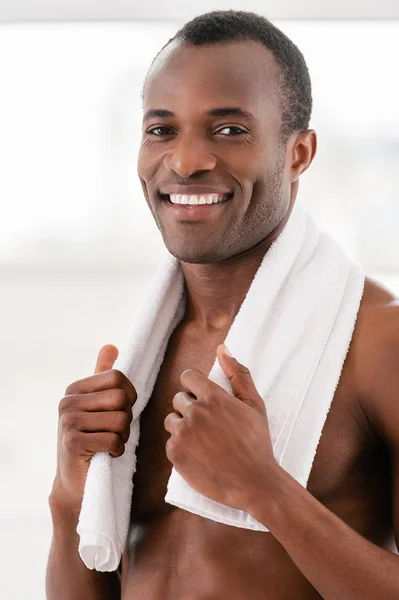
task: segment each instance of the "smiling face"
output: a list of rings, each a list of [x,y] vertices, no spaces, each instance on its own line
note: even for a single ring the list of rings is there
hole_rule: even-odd
[[[247,251],[269,235],[283,219],[290,205],[291,191],[291,165],[287,158],[286,145],[282,145],[280,136],[281,114],[276,85],[277,66],[272,53],[258,42],[245,41],[195,46],[175,40],[163,50],[152,66],[145,85],[143,130],[138,162],[138,173],[146,200],[162,234],[165,245],[172,254],[184,262],[199,263],[217,262]],[[170,193],[173,201],[201,202],[199,204],[173,204],[170,200]]]

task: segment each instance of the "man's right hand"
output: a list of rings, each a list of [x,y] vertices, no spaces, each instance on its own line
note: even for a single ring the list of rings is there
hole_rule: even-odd
[[[109,452],[112,457],[121,456],[124,452],[126,443],[129,437],[132,418],[132,407],[137,397],[136,390],[128,378],[121,372],[112,368],[118,354],[118,348],[109,344],[102,347],[99,352],[95,369],[95,374],[70,384],[59,404],[58,440],[57,445],[57,470],[50,498],[58,502],[79,510],[81,506],[86,478],[91,457],[95,452]]]

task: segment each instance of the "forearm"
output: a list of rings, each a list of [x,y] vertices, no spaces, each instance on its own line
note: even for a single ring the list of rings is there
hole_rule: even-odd
[[[120,600],[121,594],[119,572],[99,572],[95,570],[88,569],[82,560],[78,552],[79,536],[76,531],[78,516],[78,511],[68,511],[50,498],[50,506],[53,522],[53,536],[48,561],[46,575],[46,594],[47,600]]]
[[[294,479],[283,470],[279,468],[275,488],[271,495],[269,486],[258,485],[246,510],[256,519],[265,525],[285,549],[299,569],[325,600],[374,600],[382,598],[399,598],[399,557],[394,554],[375,545],[361,536],[325,507]],[[270,500],[261,502],[266,498]]]

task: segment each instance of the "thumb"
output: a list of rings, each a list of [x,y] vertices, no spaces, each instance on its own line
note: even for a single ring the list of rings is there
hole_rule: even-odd
[[[114,363],[117,357],[119,352],[116,346],[111,344],[107,344],[102,347],[99,352],[97,358],[95,369],[95,374],[111,369],[112,369]]]
[[[229,379],[233,393],[236,397],[254,408],[260,409],[264,412],[266,412],[265,405],[255,386],[249,369],[237,361],[230,353],[225,345],[222,344],[217,347],[217,356],[220,364],[227,378]]]

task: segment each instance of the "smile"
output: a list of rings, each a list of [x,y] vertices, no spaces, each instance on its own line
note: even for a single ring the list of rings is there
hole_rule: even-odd
[[[193,194],[189,195],[181,194],[170,194],[169,199],[172,204],[189,205],[203,205],[216,204],[228,200],[231,195],[223,195],[221,194],[214,193],[210,194]]]
[[[216,217],[220,212],[226,210],[225,207],[230,205],[230,201],[233,197],[233,194],[211,193],[213,194],[173,194],[169,195],[161,194],[162,205],[166,208],[166,213],[175,221],[187,223],[192,222],[207,221]]]

